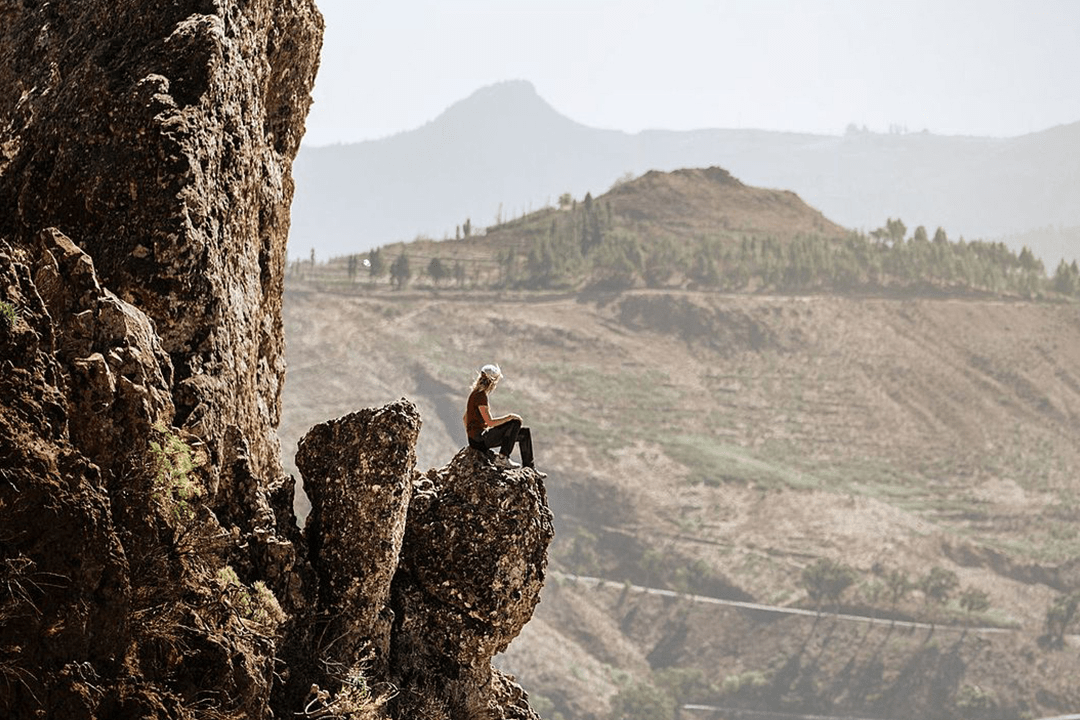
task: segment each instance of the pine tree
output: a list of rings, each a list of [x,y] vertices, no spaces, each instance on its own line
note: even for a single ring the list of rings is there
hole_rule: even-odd
[[[427,273],[432,279],[437,287],[443,280],[449,276],[449,271],[439,257],[433,257],[429,263],[427,269]]]
[[[396,289],[400,290],[408,283],[411,278],[411,270],[408,257],[404,249],[391,265],[390,272],[391,283]]]
[[[906,235],[907,228],[899,218],[895,220],[888,218],[886,225],[886,230],[889,238],[894,246],[902,244]]]
[[[1053,283],[1054,290],[1064,295],[1069,296],[1076,295],[1080,287],[1080,269],[1075,261],[1070,265],[1062,258],[1055,272]]]
[[[369,279],[372,283],[384,274],[386,270],[385,264],[381,250],[377,248],[368,252],[368,265]]]

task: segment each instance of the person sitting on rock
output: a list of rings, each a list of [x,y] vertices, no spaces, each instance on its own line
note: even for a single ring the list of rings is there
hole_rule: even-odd
[[[523,426],[521,417],[513,413],[493,418],[489,410],[488,395],[494,390],[503,376],[500,368],[494,364],[487,364],[482,367],[472,387],[463,419],[470,447],[486,452],[495,447],[501,448],[497,459],[513,467],[519,466],[509,456],[516,441],[519,447],[521,462],[525,467],[534,467],[530,428]]]

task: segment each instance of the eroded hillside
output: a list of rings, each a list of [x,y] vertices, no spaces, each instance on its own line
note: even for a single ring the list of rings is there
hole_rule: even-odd
[[[833,640],[812,673],[802,653],[827,637],[795,617],[754,636],[747,617],[731,610],[723,621],[642,597],[637,615],[654,619],[642,627],[627,617],[629,596],[552,585],[507,663],[527,688],[549,698],[565,717],[604,717],[608,701],[629,677],[652,680],[663,667],[697,668],[722,700],[725,678],[753,671],[776,683],[778,658],[802,657],[804,684],[839,688],[832,693],[776,693],[785,708],[812,702],[847,712],[955,712],[966,687],[988,687],[999,711],[1047,713],[1080,701],[1069,684],[1033,669],[1047,662],[1076,666],[1075,652],[1055,653],[1038,647],[1046,612],[1055,597],[1080,586],[1075,479],[1080,462],[1076,431],[1080,410],[1080,325],[1074,304],[1015,301],[768,296],[642,290],[603,297],[403,292],[332,294],[296,286],[286,292],[289,375],[284,397],[282,440],[286,461],[295,438],[316,418],[406,395],[416,400],[425,419],[418,446],[419,466],[440,465],[464,444],[460,412],[472,374],[482,362],[499,361],[508,377],[492,400],[495,412],[518,411],[531,425],[556,519],[556,570],[783,607],[812,607],[801,574],[822,557],[852,567],[856,580],[838,601],[855,613],[938,623],[968,622],[1011,629],[1004,635],[945,633],[902,640],[896,633]],[[927,602],[917,589],[890,603],[883,590],[890,572],[918,580],[936,566],[957,575],[951,603]],[[853,660],[880,663],[881,688],[860,694],[841,675],[857,638],[884,648]],[[942,661],[960,658],[947,686],[903,692],[889,681],[917,656],[926,676],[940,675]],[[967,617],[956,602],[962,591],[985,592],[989,605]],[[727,700],[754,704],[771,695],[744,691]],[[928,660],[924,640],[938,648]],[[791,644],[810,633],[809,645]]]

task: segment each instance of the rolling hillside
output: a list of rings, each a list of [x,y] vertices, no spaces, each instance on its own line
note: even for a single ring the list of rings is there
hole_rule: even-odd
[[[663,172],[651,171],[638,178],[624,179],[600,197],[587,194],[581,203],[564,194],[557,208],[546,208],[496,225],[477,235],[467,223],[457,227],[455,240],[422,240],[384,245],[372,251],[333,259],[320,271],[309,262],[293,261],[293,274],[347,287],[366,281],[373,286],[386,280],[399,289],[416,278],[435,287],[552,290],[694,289],[736,291],[880,293],[973,295],[984,294],[1032,298],[1080,295],[1080,265],[1061,262],[1048,276],[1046,269],[1027,247],[1015,254],[1003,243],[951,241],[944,229],[910,228],[893,218],[868,234],[844,230],[790,192],[748,186],[720,167]]]
[[[424,421],[419,450],[421,467],[442,465],[464,443],[459,409],[476,365],[499,361],[509,377],[492,401],[496,411],[518,410],[530,423],[558,525],[553,568],[658,587],[786,605],[811,606],[798,578],[819,557],[853,566],[860,580],[845,602],[881,615],[890,604],[867,596],[888,571],[901,570],[914,578],[939,565],[989,596],[991,622],[1020,626],[1019,634],[975,643],[985,660],[969,660],[956,688],[984,683],[1020,653],[1080,671],[1075,651],[1043,651],[1036,642],[1052,599],[1080,586],[1076,475],[1080,462],[1076,433],[1080,412],[1080,327],[1074,305],[973,300],[859,300],[825,297],[763,297],[636,291],[600,304],[578,298],[412,293],[334,294],[293,287],[287,293],[285,310],[289,365],[282,433],[286,458],[308,425],[328,417],[406,396],[419,404]],[[791,638],[810,632],[809,622],[791,618],[749,658],[724,639],[730,632],[750,632],[739,613],[727,613],[725,622],[700,620],[656,667],[647,661],[662,639],[624,630],[625,601],[552,581],[534,624],[511,650],[510,665],[528,689],[557,700],[565,717],[603,717],[606,697],[618,689],[612,667],[643,679],[667,664],[700,669],[714,686],[743,671],[768,672]],[[1032,702],[1041,690],[1076,706],[1075,684],[1032,673],[993,687],[1002,703]],[[922,649],[923,632],[881,659],[889,673]],[[941,614],[914,592],[893,611],[912,619]],[[643,609],[666,623],[682,622],[674,608],[642,600]],[[710,638],[710,652],[699,657],[692,647]],[[857,703],[843,707],[852,715],[869,709]]]
[[[639,248],[692,245],[703,232],[736,249],[749,237],[771,237],[787,253],[809,231],[827,248],[849,248],[851,236],[791,193],[749,187],[719,168],[646,174],[590,201],[513,220],[481,236],[384,248],[388,259],[406,252],[418,266],[438,257],[470,268],[460,283],[419,276],[402,290],[346,273],[342,263],[297,268],[288,276],[284,309],[289,367],[280,434],[287,468],[299,437],[315,422],[406,396],[418,404],[424,421],[418,449],[420,469],[442,465],[463,445],[462,404],[477,366],[496,360],[508,376],[492,399],[493,411],[518,411],[530,425],[557,525],[550,580],[535,618],[500,662],[533,693],[547,718],[601,720],[620,707],[656,707],[653,718],[673,717],[674,704],[855,717],[1043,717],[1079,709],[1077,641],[1046,626],[1047,611],[1080,589],[1080,507],[1075,478],[1080,468],[1080,317],[1075,300],[1050,292],[1037,302],[1009,293],[832,292],[720,291],[681,281],[598,292],[586,285],[534,291],[499,277],[509,258],[573,229],[572,240],[587,239],[590,214],[605,221],[606,237],[589,255],[630,233]],[[989,252],[994,247],[927,242],[940,253]],[[831,567],[844,583],[827,593],[815,582]],[[1016,276],[1018,258],[1007,253],[990,257]]]

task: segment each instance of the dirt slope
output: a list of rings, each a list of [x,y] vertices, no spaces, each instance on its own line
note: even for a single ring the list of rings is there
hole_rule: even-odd
[[[847,231],[824,217],[819,211],[809,206],[793,192],[752,187],[744,184],[722,168],[712,167],[705,169],[683,169],[668,173],[651,171],[638,178],[616,186],[601,198],[611,201],[613,214],[647,226],[653,234],[667,233],[682,236],[713,234],[720,230],[736,233],[753,232],[781,237],[813,233],[837,237],[845,235]]]
[[[1080,463],[1080,319],[1074,306],[981,300],[911,300],[751,296],[641,291],[606,297],[402,293],[328,294],[296,287],[285,294],[288,369],[281,434],[287,468],[297,439],[315,421],[407,395],[418,404],[424,423],[418,447],[419,467],[440,465],[464,444],[460,409],[476,366],[499,361],[508,377],[491,401],[495,412],[518,411],[531,424],[557,525],[553,568],[783,605],[808,605],[799,574],[818,557],[852,565],[859,579],[844,599],[851,608],[889,610],[872,591],[889,569],[920,576],[935,565],[956,572],[962,587],[986,591],[991,605],[985,620],[1020,628],[1011,641],[970,657],[950,693],[918,707],[953,707],[964,685],[995,682],[994,653],[1034,652],[1046,609],[1054,596],[1079,584],[1076,476]],[[659,638],[630,631],[616,601],[550,588],[508,662],[525,686],[549,698],[564,717],[602,717],[610,695],[629,677],[648,677]],[[668,643],[670,663],[693,666],[693,643],[712,643],[705,672],[716,686],[734,672],[777,669],[742,657],[708,623]],[[1054,708],[1061,689],[1044,687],[1035,673],[995,688],[997,707]],[[957,606],[934,609],[915,592],[890,609],[902,616],[949,621]],[[764,637],[754,656],[791,654],[782,632]],[[912,657],[899,650],[885,656],[885,676]],[[853,712],[874,708],[847,692],[845,708]]]

